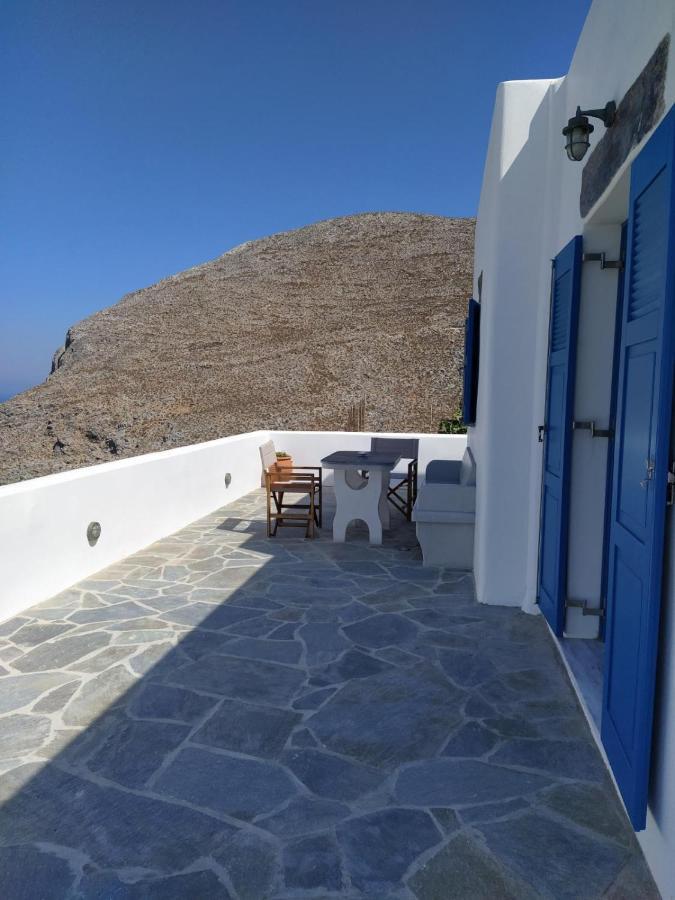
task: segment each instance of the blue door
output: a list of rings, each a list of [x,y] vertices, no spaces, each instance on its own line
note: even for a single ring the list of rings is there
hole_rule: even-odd
[[[626,274],[620,336],[616,419],[608,554],[606,648],[601,738],[635,830],[645,827],[657,656],[673,382],[673,292],[675,288],[675,253],[673,183],[675,113],[671,111],[632,165]]]
[[[564,625],[567,561],[569,505],[569,489],[575,373],[582,256],[582,239],[578,235],[560,252],[553,262],[545,420],[543,431],[543,466],[539,555],[538,600],[542,612],[557,635],[562,635]]]

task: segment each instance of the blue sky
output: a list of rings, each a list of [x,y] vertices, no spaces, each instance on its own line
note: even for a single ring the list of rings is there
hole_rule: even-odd
[[[566,73],[590,0],[500,0],[88,0],[6,0],[0,13],[0,82],[3,86],[0,203],[0,399],[41,381],[68,326],[135,289],[220,254],[243,241],[333,216],[372,210],[406,210],[457,216],[475,215],[496,84],[505,79],[551,77]]]

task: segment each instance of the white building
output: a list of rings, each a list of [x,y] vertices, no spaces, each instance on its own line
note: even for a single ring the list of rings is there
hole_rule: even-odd
[[[468,432],[478,469],[475,568],[478,599],[487,603],[516,605],[531,611],[539,601],[575,676],[651,869],[664,896],[675,896],[675,579],[673,510],[668,505],[668,474],[672,458],[673,347],[675,304],[675,3],[671,0],[594,0],[566,77],[500,84],[497,94],[479,208],[475,260],[475,299],[480,301],[480,368],[475,425]],[[610,100],[617,105],[613,125],[591,116],[590,147],[580,162],[568,159],[562,130],[577,109],[602,111]]]

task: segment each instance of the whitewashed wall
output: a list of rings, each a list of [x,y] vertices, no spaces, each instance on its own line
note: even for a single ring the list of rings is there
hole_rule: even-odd
[[[284,450],[290,453],[297,464],[312,465],[319,465],[322,458],[336,450],[348,450],[365,451],[369,449],[373,433],[319,432],[278,432],[271,432],[277,450]],[[429,461],[433,459],[460,460],[468,443],[465,435],[386,433],[377,437],[400,438],[417,438],[419,442],[418,470],[420,481],[424,481],[424,472]],[[332,483],[332,472],[328,471],[324,475],[327,483]]]
[[[267,438],[267,432],[257,432],[65,472],[0,487],[0,620],[50,597],[83,578],[140,549],[259,486],[260,476],[259,444]],[[102,530],[100,540],[91,548],[85,533],[91,521],[99,522]],[[225,484],[225,474],[233,475],[229,489]]]
[[[55,594],[82,579],[127,556],[260,486],[260,444],[272,437],[278,449],[290,452],[298,464],[318,465],[322,457],[338,449],[369,449],[371,433],[311,432],[274,432],[260,431],[80,469],[0,487],[0,621]],[[422,435],[381,435],[393,437],[418,437],[420,441],[420,473],[431,458],[460,459],[466,446],[466,436]],[[101,537],[93,548],[87,541],[86,530],[92,520],[101,524]],[[232,476],[229,487],[224,483],[227,472]]]
[[[503,83],[498,90],[478,216],[474,273],[476,280],[482,271],[480,372],[476,428],[470,430],[469,439],[478,467],[475,554],[474,567],[478,597],[484,602],[522,606],[532,602],[533,592],[528,590],[529,507],[537,461],[536,422],[531,418],[536,386],[534,357],[546,307],[550,270],[546,275],[547,255],[541,244],[547,225],[544,210],[556,204],[546,156],[532,139],[533,119],[544,116],[547,126],[546,102],[559,82],[527,82]]]
[[[602,106],[609,99],[621,100],[666,33],[673,33],[665,95],[665,110],[675,102],[675,4],[670,0],[649,0],[645,6],[628,0],[594,0],[567,76],[551,80],[506,82],[497,91],[477,221],[474,275],[476,297],[478,275],[483,272],[480,376],[477,427],[468,435],[483,477],[478,485],[475,572],[479,597],[484,601],[531,607],[536,591],[541,450],[535,429],[543,420],[551,260],[576,233],[597,242],[600,226],[608,226],[607,247],[617,244],[620,223],[627,213],[628,170],[641,147],[635,147],[586,221],[581,218],[578,203],[583,165],[567,160],[561,129],[577,106]],[[594,390],[583,362],[578,373],[577,396]],[[600,341],[605,323],[598,320],[593,326]],[[602,123],[596,123],[593,142],[602,136]],[[603,273],[605,286],[616,278],[607,271]],[[596,277],[586,265],[583,278]]]
[[[630,165],[644,144],[634,148],[586,219],[578,211],[583,165],[567,160],[561,130],[577,107],[601,107],[610,99],[620,102],[666,33],[672,34],[665,92],[665,113],[675,102],[675,4],[670,0],[594,0],[566,77],[542,81],[508,82],[498,88],[485,168],[476,233],[475,280],[483,272],[481,354],[477,426],[468,434],[480,475],[477,487],[477,524],[474,566],[478,597],[483,602],[518,605],[531,611],[536,596],[542,447],[537,440],[537,425],[543,422],[547,356],[551,260],[575,234],[583,234],[587,249],[616,252],[627,209]],[[659,698],[656,715],[655,766],[647,829],[638,836],[663,896],[675,896],[675,661],[675,579],[671,573],[665,603]],[[569,576],[570,594],[597,603],[600,597],[605,473],[607,458],[606,443],[581,431],[573,440]],[[590,262],[584,265],[574,418],[607,423],[617,275]],[[568,633],[593,636],[598,622],[574,613],[567,620]],[[603,135],[602,123],[596,122],[592,145]],[[675,555],[675,534],[670,523],[669,543]]]

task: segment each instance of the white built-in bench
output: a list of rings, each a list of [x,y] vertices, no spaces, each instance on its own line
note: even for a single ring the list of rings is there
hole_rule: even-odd
[[[472,569],[475,519],[476,465],[471,449],[467,448],[461,461],[433,460],[427,465],[424,485],[420,487],[412,516],[416,524],[417,537],[422,549],[424,565],[443,566],[460,570]]]

